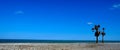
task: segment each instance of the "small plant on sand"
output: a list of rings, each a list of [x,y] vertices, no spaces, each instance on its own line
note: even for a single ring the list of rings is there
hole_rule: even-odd
[[[95,29],[97,31],[95,31],[96,43],[98,43],[98,38],[100,34],[99,27],[100,29],[100,25],[95,25],[94,28],[92,28],[93,33]]]
[[[102,34],[102,43],[104,43],[104,41],[105,31],[104,33],[105,28],[101,29],[104,31],[100,34]]]

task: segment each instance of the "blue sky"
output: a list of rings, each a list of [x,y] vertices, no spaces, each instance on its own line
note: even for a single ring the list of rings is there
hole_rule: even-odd
[[[39,39],[58,40],[93,40],[95,39],[94,34],[91,30],[92,26],[93,28],[95,24],[100,24],[102,29],[103,26],[104,27],[106,28],[105,32],[106,32],[105,40],[120,40],[120,33],[119,29],[120,23],[119,24],[120,18],[120,0],[0,0],[0,35],[0,39]],[[101,41],[101,36],[99,38]]]

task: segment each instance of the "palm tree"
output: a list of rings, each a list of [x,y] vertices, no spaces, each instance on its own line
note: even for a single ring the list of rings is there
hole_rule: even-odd
[[[92,27],[92,31],[96,30],[95,35],[96,39],[96,43],[98,43],[98,38],[100,34],[99,27],[100,29],[100,25],[95,25],[93,29]]]
[[[104,41],[105,31],[104,33],[105,28],[101,29],[103,30],[102,35],[102,43],[104,43]]]

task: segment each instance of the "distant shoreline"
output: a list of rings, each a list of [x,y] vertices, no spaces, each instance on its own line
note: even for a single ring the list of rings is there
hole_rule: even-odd
[[[0,43],[95,43],[95,40],[34,40],[22,39],[0,39]],[[118,41],[112,40],[107,40],[103,42],[106,43],[120,43],[119,39]],[[101,43],[101,41],[98,42]]]

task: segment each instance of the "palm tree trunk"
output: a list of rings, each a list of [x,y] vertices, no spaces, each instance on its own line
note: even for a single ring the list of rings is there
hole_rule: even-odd
[[[98,37],[96,37],[96,43],[98,43]]]
[[[104,43],[104,36],[102,36],[102,43]]]

